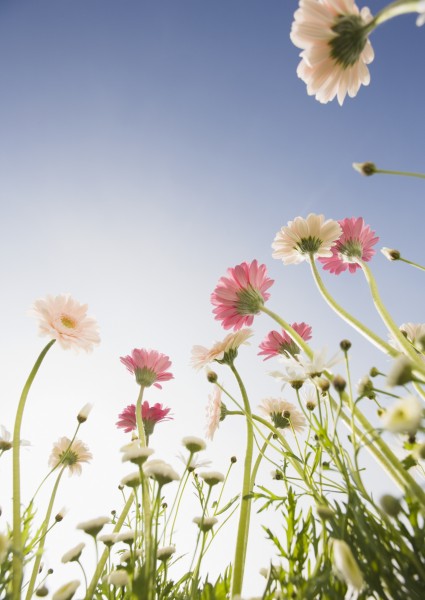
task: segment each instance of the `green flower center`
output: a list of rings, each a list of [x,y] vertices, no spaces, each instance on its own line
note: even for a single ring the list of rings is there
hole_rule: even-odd
[[[335,32],[336,36],[328,42],[330,47],[330,54],[336,63],[342,66],[343,69],[347,69],[356,63],[364,49],[368,39],[365,25],[362,19],[359,15],[341,15],[337,17],[335,24],[331,28]]]
[[[78,454],[74,451],[70,449],[68,449],[60,454],[59,457],[60,463],[61,463],[67,466],[72,466],[76,464],[78,462],[79,458]]]
[[[259,310],[264,304],[264,300],[262,296],[258,290],[249,285],[247,288],[243,288],[238,294],[237,305],[237,312],[241,315],[258,314]]]
[[[293,356],[300,353],[300,349],[298,345],[293,341],[289,342],[285,342],[280,345],[278,352],[283,355],[289,357],[290,355]]]
[[[145,387],[149,387],[155,382],[157,378],[157,374],[153,371],[145,367],[143,368],[135,368],[135,374],[137,383]]]
[[[323,242],[320,238],[310,236],[302,239],[296,244],[296,246],[301,254],[313,254],[317,252],[320,248]]]
[[[290,427],[290,412],[288,411],[285,411],[281,412],[275,412],[270,415],[271,419],[273,423],[276,428],[284,429]]]
[[[357,239],[352,239],[347,241],[338,248],[339,253],[342,257],[345,262],[356,262],[350,259],[357,258],[362,258],[363,248],[361,242]]]

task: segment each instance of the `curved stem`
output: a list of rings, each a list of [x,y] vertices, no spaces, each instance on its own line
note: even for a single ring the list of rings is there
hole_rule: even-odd
[[[397,260],[399,260],[408,264],[420,270],[425,271],[425,267],[419,264],[409,260],[402,257],[401,257]]]
[[[418,8],[419,0],[396,0],[396,1],[388,5],[378,12],[369,24],[365,28],[365,30],[370,32],[379,25],[393,18],[404,14],[418,12]]]
[[[40,535],[40,537],[37,550],[31,577],[26,596],[26,600],[30,600],[32,596],[35,586],[37,576],[39,572],[39,569],[42,558],[47,531],[57,491],[61,478],[66,467],[64,464],[59,473],[52,491],[46,514]]]
[[[290,336],[299,346],[306,354],[309,358],[313,358],[313,353],[309,346],[301,336],[283,319],[277,314],[272,311],[263,305],[260,309],[261,311],[269,316],[279,324]]]
[[[246,451],[244,465],[244,472],[240,506],[240,512],[232,576],[231,593],[231,597],[241,594],[243,580],[246,552],[249,530],[250,505],[251,499],[249,496],[251,489],[251,471],[253,452],[253,427],[251,410],[246,390],[242,380],[233,363],[230,367],[238,383],[243,400],[246,417]]]
[[[52,339],[44,348],[37,359],[31,372],[23,388],[17,410],[15,421],[13,441],[13,568],[13,573],[12,596],[13,600],[20,600],[21,594],[21,586],[23,574],[23,554],[22,543],[21,520],[20,476],[20,440],[22,419],[27,397],[33,381],[45,356],[50,348],[56,342]]]
[[[320,276],[313,258],[310,259],[310,264],[313,276],[317,286],[322,296],[332,309],[343,319],[379,349],[383,352],[393,357],[397,357],[400,353],[354,317],[335,301],[326,288]]]

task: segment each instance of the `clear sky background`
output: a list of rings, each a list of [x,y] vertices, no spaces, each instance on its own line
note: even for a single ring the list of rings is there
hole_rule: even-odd
[[[336,219],[361,215],[380,237],[379,246],[398,247],[406,258],[422,262],[425,186],[421,180],[380,176],[363,178],[351,168],[352,162],[370,160],[383,168],[424,172],[423,58],[425,54],[425,29],[416,28],[414,14],[398,18],[380,27],[371,37],[376,57],[370,66],[371,84],[341,107],[335,102],[323,106],[307,95],[304,83],[297,78],[298,51],[288,39],[296,0],[0,0],[0,268],[2,320],[0,379],[0,420],[11,432],[21,387],[44,343],[27,311],[35,299],[69,291],[99,321],[102,343],[91,355],[68,353],[55,346],[49,353],[30,394],[22,431],[33,447],[23,452],[24,498],[28,499],[45,473],[51,446],[62,435],[72,436],[77,412],[87,401],[96,405],[80,435],[95,455],[81,478],[66,478],[57,502],[71,509],[61,530],[53,533],[48,562],[63,582],[79,576],[77,569],[57,566],[59,556],[82,539],[74,523],[121,508],[116,486],[129,469],[120,463],[118,449],[128,438],[114,426],[119,411],[136,400],[138,388],[118,359],[136,347],[154,348],[171,356],[175,380],[145,395],[148,400],[172,406],[175,421],[159,425],[152,441],[158,456],[178,466],[179,439],[184,435],[203,435],[205,407],[210,385],[188,365],[192,344],[210,345],[226,335],[211,314],[210,294],[227,267],[255,258],[266,263],[274,280],[269,306],[289,321],[305,321],[313,325],[313,349],[327,345],[332,354],[343,337],[352,339],[357,379],[375,363],[385,371],[389,363],[337,318],[319,297],[306,264],[288,268],[271,258],[271,244],[278,229],[296,216],[315,212]],[[371,264],[384,299],[397,323],[423,321],[423,286],[420,273],[399,263],[389,263],[379,252]],[[240,367],[255,407],[263,397],[280,395],[280,386],[266,374],[278,364],[264,364],[256,357],[257,345],[275,325],[264,316],[257,317],[252,346],[241,351]],[[374,312],[362,274],[323,275],[338,300],[385,337],[385,331]],[[231,455],[244,458],[244,424],[225,421],[205,454],[223,472]],[[255,593],[261,584],[257,569],[267,564],[273,553],[256,525],[249,557],[251,576],[246,593]],[[233,551],[226,537],[215,549],[211,570],[216,575],[231,560]],[[10,485],[2,482],[0,531],[10,517]],[[195,534],[190,515],[181,526],[182,544],[190,544]],[[1,478],[10,478],[10,457],[5,456],[0,464]],[[381,0],[366,1],[373,14],[385,5]],[[219,374],[225,385],[234,386],[225,370]],[[266,467],[260,483],[273,485]],[[240,466],[234,473],[235,490],[241,478]],[[375,483],[377,494],[388,483]]]

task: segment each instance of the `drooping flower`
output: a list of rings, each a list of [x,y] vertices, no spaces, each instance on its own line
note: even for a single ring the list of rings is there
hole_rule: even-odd
[[[81,463],[88,463],[92,458],[92,454],[89,452],[88,447],[81,441],[75,438],[71,443],[70,439],[64,436],[60,438],[56,444],[54,444],[48,463],[50,467],[55,468],[62,464],[68,467],[70,476],[74,474],[80,475],[82,470]]]
[[[259,346],[262,351],[257,354],[265,356],[263,360],[267,360],[275,356],[282,354],[286,356],[298,354],[301,351],[298,345],[283,328],[280,333],[274,330],[269,333]],[[311,339],[312,327],[303,322],[299,323],[294,323],[290,326],[301,336],[303,340],[307,341]]]
[[[381,418],[384,428],[393,433],[400,433],[415,434],[421,423],[424,412],[422,404],[416,396],[410,395],[396,401],[396,402],[382,413]]]
[[[365,225],[363,218],[356,218],[352,217],[338,221],[342,229],[342,234],[331,249],[332,256],[318,259],[324,265],[324,269],[338,275],[347,269],[352,273],[361,268],[356,259],[368,262],[376,252],[373,248],[380,238],[375,236],[375,232],[371,230],[369,226]]]
[[[219,426],[220,421],[222,417],[222,405],[221,390],[218,386],[214,386],[214,391],[209,397],[209,401],[207,405],[206,412],[207,421],[206,426],[205,434],[208,440],[213,440],[214,435]]]
[[[193,346],[191,362],[192,365],[197,371],[214,361],[221,362],[227,359],[231,361],[236,358],[238,349],[242,344],[248,344],[247,339],[253,335],[253,330],[246,328],[229,334],[221,341],[217,342],[209,349],[203,346],[197,345]]]
[[[60,344],[63,349],[73,348],[77,350],[82,349],[86,351],[91,351],[94,345],[100,342],[97,323],[94,319],[87,316],[87,304],[82,305],[73,299],[67,294],[62,294],[55,297],[49,295],[44,299],[40,299],[35,302],[32,308],[32,312],[39,318],[39,329],[41,335],[46,335],[55,340]]]
[[[366,65],[373,61],[374,53],[368,37],[367,25],[373,19],[369,9],[365,7],[360,11],[353,0],[300,0],[299,7],[294,16],[290,37],[295,46],[301,49],[301,61],[297,69],[297,75],[307,84],[307,93],[314,96],[320,103],[326,103],[337,97],[339,104],[342,105],[347,94],[354,98],[362,84],[366,86],[370,83],[370,74]]]
[[[330,219],[324,221],[324,215],[317,215],[311,212],[306,219],[297,216],[293,221],[289,221],[287,226],[283,226],[280,231],[276,234],[272,247],[274,250],[272,256],[277,259],[281,259],[284,264],[297,264],[303,261],[308,260],[310,255],[317,257],[327,257],[332,256],[332,247],[341,235],[342,230],[338,222]]]
[[[346,542],[342,540],[333,539],[332,541],[333,559],[334,567],[337,574],[349,587],[357,591],[361,590],[363,586],[363,575],[352,553],[350,548]]]
[[[120,357],[121,362],[127,367],[128,371],[135,375],[137,383],[145,387],[149,387],[153,385],[158,388],[162,388],[159,382],[167,381],[174,378],[172,373],[167,371],[171,364],[169,357],[155,350],[137,349],[133,349],[131,354],[124,357]]]
[[[157,403],[152,406],[149,405],[148,401],[144,401],[141,406],[142,418],[146,434],[149,436],[153,433],[155,425],[159,422],[168,420],[172,420],[173,417],[169,415],[171,409],[165,407],[161,404]],[[123,429],[126,434],[137,429],[136,414],[136,406],[132,404],[124,409],[120,414],[116,426]]]
[[[86,403],[80,410],[77,416],[77,421],[81,424],[87,421],[89,415],[93,407],[94,406],[90,403]]]
[[[269,417],[272,421],[275,427],[279,429],[288,429],[300,432],[304,429],[306,422],[305,418],[301,411],[299,411],[295,405],[283,399],[271,398],[265,398],[258,407],[262,413]]]
[[[274,282],[267,275],[266,267],[263,263],[259,266],[256,259],[250,263],[245,262],[227,270],[227,276],[221,277],[211,297],[211,301],[214,306],[215,319],[221,321],[224,328],[238,330],[245,326],[249,326],[253,323],[254,315],[258,314],[261,308],[271,295],[267,291]]]
[[[68,551],[62,556],[61,562],[65,564],[69,562],[78,561],[85,546],[85,543],[81,543],[79,544]]]

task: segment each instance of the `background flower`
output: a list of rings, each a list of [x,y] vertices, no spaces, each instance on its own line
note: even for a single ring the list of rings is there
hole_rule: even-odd
[[[58,341],[62,348],[67,349],[71,348],[91,351],[94,345],[100,342],[97,323],[93,318],[87,317],[87,304],[83,305],[74,300],[68,294],[62,294],[55,297],[49,295],[44,299],[36,300],[31,311],[39,318],[39,327],[40,333]]]
[[[173,417],[169,415],[171,409],[159,403],[150,406],[148,401],[143,401],[141,406],[142,418],[147,435],[151,435],[156,424],[161,421],[172,420]],[[116,427],[123,429],[126,434],[137,429],[136,414],[136,406],[132,404],[126,407],[119,415],[119,419],[116,423]]]
[[[138,349],[134,349],[131,354],[124,357],[120,357],[121,361],[131,373],[135,374],[137,383],[146,387],[153,385],[158,388],[162,388],[158,381],[167,381],[173,378],[171,372],[166,371],[171,365],[169,357],[155,350]]]
[[[280,354],[289,355],[293,355],[300,352],[300,348],[292,339],[288,333],[283,328],[280,333],[276,330],[269,332],[265,339],[260,343],[259,348],[262,350],[257,354],[265,356],[264,361]],[[299,323],[294,323],[290,326],[307,342],[311,337],[312,327],[303,322]]]
[[[61,437],[53,447],[49,460],[49,466],[53,468],[57,467],[62,464],[68,467],[70,476],[74,474],[80,475],[82,471],[81,463],[87,463],[92,459],[92,455],[89,451],[87,446],[81,441],[77,439],[74,439],[71,445],[71,440],[66,437]]]
[[[214,361],[222,361],[226,353],[237,351],[240,345],[247,344],[247,340],[253,335],[253,330],[246,328],[233,333],[228,334],[223,341],[214,343],[211,349],[198,345],[193,346],[192,351],[192,357],[191,362],[193,367],[198,370]]]

